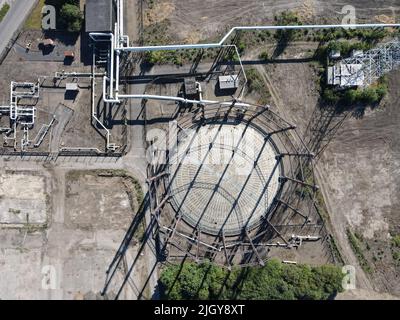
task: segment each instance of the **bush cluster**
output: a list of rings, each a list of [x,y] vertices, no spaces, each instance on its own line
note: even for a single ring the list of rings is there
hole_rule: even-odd
[[[162,298],[175,300],[188,299],[232,299],[255,300],[284,299],[303,299],[322,300],[334,297],[337,293],[342,291],[342,283],[343,275],[340,268],[332,265],[327,265],[314,267],[307,265],[288,265],[275,260],[269,260],[264,267],[235,268],[231,271],[222,268],[208,263],[202,264],[189,263],[185,262],[182,266],[178,265],[169,265],[163,270],[159,281]]]

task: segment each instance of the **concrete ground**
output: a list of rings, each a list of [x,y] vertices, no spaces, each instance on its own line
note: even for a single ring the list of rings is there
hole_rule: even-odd
[[[48,178],[40,173],[16,171],[18,172],[5,172],[0,177],[0,225],[5,227],[10,226],[20,227],[24,225],[45,226],[48,221],[48,215],[50,210],[49,195],[50,194]]]
[[[85,167],[81,165],[67,165],[55,168],[29,162],[19,163],[18,167],[33,176],[40,172],[48,178],[46,188],[50,201],[48,208],[51,214],[46,225],[41,225],[34,229],[22,223],[11,226],[2,225],[0,235],[1,240],[0,263],[2,270],[0,285],[0,299],[101,299],[100,292],[103,288],[106,276],[105,272],[112,260],[139,206],[134,189],[124,178],[99,176],[90,170],[78,171],[74,169]],[[130,282],[121,293],[120,298],[135,299],[146,284],[146,272],[138,272],[146,267],[146,258],[143,254],[138,257]],[[120,288],[124,270],[122,265],[122,272],[117,272],[107,291],[106,297],[112,298]],[[5,170],[15,169],[15,162],[11,163],[3,162],[2,176],[22,184],[20,173],[6,174]],[[133,240],[126,254],[125,263],[129,264],[137,254],[138,249],[137,240]],[[36,199],[23,199],[19,196],[14,200],[16,209],[20,201],[35,207]],[[32,183],[28,176],[25,180],[26,186],[32,193],[34,189]],[[8,199],[1,198],[0,206],[10,205]],[[102,164],[103,168],[116,168],[115,164]],[[144,289],[144,296],[148,297],[152,289]],[[12,193],[6,195],[11,199]],[[28,193],[24,198],[30,198]]]
[[[57,152],[62,148],[93,148],[105,151],[105,132],[99,127],[91,126],[91,83],[89,78],[70,78],[58,81],[54,84],[53,79],[56,72],[90,72],[91,68],[81,56],[80,47],[81,39],[68,37],[58,33],[53,35],[56,45],[54,53],[63,54],[64,49],[73,47],[76,57],[72,64],[65,64],[63,59],[55,58],[51,55],[43,57],[42,53],[36,51],[28,53],[21,49],[29,42],[38,44],[44,36],[40,31],[25,31],[20,36],[17,43],[0,66],[0,105],[9,105],[11,81],[36,83],[40,79],[40,99],[34,104],[37,111],[37,116],[35,120],[35,126],[29,130],[30,139],[34,142],[43,125],[48,125],[55,116],[56,121],[38,148],[31,146],[30,151]],[[96,110],[101,119],[111,131],[112,141],[118,145],[123,145],[125,140],[123,134],[125,130],[123,118],[124,108],[105,109],[100,103]],[[78,84],[79,92],[75,95],[67,94],[65,88],[67,82],[74,82]],[[95,94],[96,103],[100,98],[101,82],[98,78]],[[6,114],[0,117],[2,127],[9,125],[9,118]],[[18,145],[23,133],[19,129],[16,137]],[[14,151],[9,146],[5,151]],[[1,144],[4,140],[3,134],[0,138]],[[35,58],[38,55],[40,59]]]
[[[112,263],[123,240],[130,235],[130,225],[135,219],[140,202],[132,191],[132,186],[123,179],[116,177],[100,177],[90,173],[92,169],[124,170],[137,179],[146,194],[146,167],[143,131],[141,124],[140,102],[131,101],[127,120],[137,124],[131,126],[128,133],[129,149],[124,159],[89,157],[58,157],[56,163],[37,156],[5,156],[1,158],[0,176],[2,184],[0,203],[2,223],[0,227],[0,264],[1,268],[0,299],[114,299],[117,294],[120,299],[151,298],[155,293],[158,276],[153,239],[141,243],[138,238],[145,230],[144,225],[138,228],[139,234],[135,233],[116,269],[111,269],[111,274],[107,277],[106,270],[113,267]],[[77,41],[75,50],[78,56],[72,65],[66,65],[59,61],[39,61],[16,50],[12,50],[0,68],[0,102],[8,103],[10,81],[36,81],[39,75],[45,82],[37,107],[38,111],[37,130],[54,115],[59,118],[43,143],[43,150],[57,151],[61,147],[104,147],[104,139],[90,123],[90,92],[85,81],[79,83],[82,87],[78,96],[71,100],[66,99],[64,90],[65,82],[57,83],[58,88],[53,88],[51,81],[56,71],[66,71],[89,72],[90,68],[79,55],[80,42]],[[98,112],[111,128],[117,143],[121,137],[121,108],[105,110],[100,108]],[[20,46],[24,46],[29,38],[36,39],[39,35],[29,32],[24,34]],[[137,36],[137,26],[131,26],[128,31],[134,40]],[[32,216],[29,226],[23,218],[25,212]],[[109,280],[105,296],[99,296],[107,280]],[[142,225],[150,222],[150,216],[146,212]],[[18,195],[14,188],[18,184],[23,193]],[[133,21],[136,21],[136,10],[132,10]],[[123,282],[128,273],[131,275],[126,283]],[[102,95],[96,91],[97,100]]]

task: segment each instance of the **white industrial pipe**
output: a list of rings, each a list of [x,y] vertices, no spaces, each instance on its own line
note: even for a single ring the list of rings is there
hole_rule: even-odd
[[[103,101],[107,103],[120,103],[120,101],[119,99],[109,98],[107,97],[106,90],[106,86],[107,80],[109,80],[107,76],[104,76],[103,79]]]
[[[119,82],[120,76],[119,72],[120,56],[120,51],[116,51],[116,61],[117,69],[116,76],[115,93],[115,99],[118,100],[119,86]]]
[[[202,97],[202,92],[203,94],[202,88],[200,82],[197,82],[196,80],[196,84],[199,94],[199,99],[200,101],[203,100]]]
[[[206,100],[191,100],[179,97],[140,94],[126,95],[119,95],[119,55],[121,51],[135,52],[169,50],[190,49],[199,49],[218,48],[223,47],[226,40],[236,31],[255,30],[282,30],[305,29],[321,29],[344,28],[367,28],[390,27],[400,27],[400,24],[368,24],[312,25],[273,26],[251,26],[233,27],[223,38],[219,43],[169,45],[133,47],[129,47],[129,38],[123,35],[123,4],[121,0],[116,0],[117,6],[118,18],[116,30],[117,39],[114,39],[113,34],[94,33],[90,35],[107,35],[111,36],[112,50],[111,61],[110,90],[110,100],[105,96],[105,88],[107,77],[103,78],[103,98],[105,102],[115,103],[119,103],[120,99],[149,99],[173,101],[186,103],[203,104],[213,104],[232,105],[233,102],[222,102]],[[114,51],[117,51],[116,81],[116,95],[115,100],[113,95]],[[127,47],[121,46],[120,35],[127,40]],[[239,53],[235,45],[236,54],[238,54],[241,66],[243,68]],[[239,106],[249,106],[249,104],[243,103],[235,103]],[[245,81],[248,81],[244,73]],[[244,92],[242,91],[240,97],[242,97]]]
[[[400,27],[400,24],[347,24],[345,25],[341,24],[339,25],[310,25],[276,26],[249,26],[235,27],[230,30],[222,39],[219,43],[192,44],[174,45],[149,46],[135,47],[131,47],[117,48],[126,51],[138,52],[147,51],[172,50],[185,49],[200,49],[217,48],[222,47],[225,42],[233,32],[237,31],[254,30],[282,30],[305,29],[322,29],[345,28],[368,28],[391,27]]]
[[[92,67],[93,75],[91,78],[92,84],[92,117],[106,132],[106,149],[110,151],[110,140],[111,134],[110,132],[100,120],[98,119],[96,110],[95,109],[95,96],[96,98],[95,91],[96,84],[95,71],[96,71],[95,66],[95,58],[93,53],[93,63]],[[103,78],[103,99],[106,99],[106,91],[105,93],[107,78],[105,75]]]
[[[121,43],[122,43],[122,47],[124,47],[124,45],[129,46],[129,37],[128,35],[124,35],[124,13],[123,0],[116,0],[117,6],[117,18],[118,30],[117,45],[117,49],[121,47]]]
[[[120,36],[123,36],[124,34],[124,15],[123,6],[123,2],[122,0],[118,0],[119,4],[119,20],[118,20]],[[119,40],[120,42],[120,39]]]
[[[113,33],[89,33],[89,35],[93,40],[94,41],[99,41],[94,38],[94,37],[99,36],[106,36],[110,37],[111,45],[111,51],[110,56],[111,54],[111,58],[110,65],[111,63],[109,75],[110,85],[110,92],[109,94],[112,101],[114,97],[113,95],[114,69],[114,64],[115,42],[115,38]],[[117,68],[117,72],[119,73],[119,65]],[[103,94],[105,91],[103,87],[103,89]],[[104,99],[107,96],[103,96]]]
[[[181,97],[167,96],[156,95],[142,94],[133,94],[129,95],[119,95],[118,97],[121,99],[147,99],[158,100],[173,101],[185,103],[200,104],[206,105],[209,104],[231,105],[246,107],[252,106],[251,105],[247,103],[237,102],[229,101],[231,102],[220,101],[204,100],[198,100],[186,99]]]

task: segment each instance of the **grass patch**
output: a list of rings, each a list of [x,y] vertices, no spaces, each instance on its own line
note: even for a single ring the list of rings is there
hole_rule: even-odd
[[[370,273],[373,271],[368,261],[365,257],[362,251],[359,238],[355,235],[348,229],[347,228],[346,232],[351,246],[362,268],[365,272]]]
[[[392,245],[397,248],[400,248],[400,235],[397,235],[393,237],[392,240]]]
[[[40,0],[26,21],[24,25],[24,30],[42,30],[42,8],[46,5],[50,5],[54,6],[56,10],[57,20],[57,29],[66,30],[72,32],[76,32],[80,30],[82,25],[83,19],[83,14],[80,10],[79,5],[79,0]]]
[[[200,54],[202,59],[214,59],[218,52],[218,49],[209,48],[203,51],[194,49],[180,50],[172,50],[150,51],[145,53],[143,58],[145,62],[151,65],[156,65],[173,64],[179,66],[188,63],[192,63]],[[167,31],[171,23],[167,19],[162,22],[150,25],[144,29],[143,40],[146,45],[165,45],[175,42],[167,35]]]
[[[0,12],[0,22],[2,21],[8,12],[10,8],[10,5],[6,3],[1,7]]]
[[[250,68],[246,71],[247,81],[248,93],[255,93],[259,95],[259,99],[257,102],[260,104],[266,104],[269,100],[271,98],[271,94],[270,93],[266,87],[264,82],[261,76],[258,71],[254,68]]]
[[[399,266],[400,264],[400,235],[396,235],[392,237],[391,243],[391,247],[392,257],[396,266]]]
[[[26,21],[24,25],[24,30],[41,30],[42,28],[42,9],[45,4],[45,0],[39,0],[38,4],[36,6]]]

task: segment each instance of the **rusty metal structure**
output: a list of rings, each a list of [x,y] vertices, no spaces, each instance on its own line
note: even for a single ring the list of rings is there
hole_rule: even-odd
[[[315,198],[318,191],[314,176],[313,163],[314,156],[303,142],[294,125],[272,111],[270,107],[251,104],[250,107],[237,107],[233,101],[230,106],[218,104],[194,107],[180,116],[170,125],[165,150],[153,147],[148,176],[151,215],[156,222],[157,229],[153,234],[157,237],[162,259],[169,261],[180,260],[185,257],[197,262],[208,261],[230,268],[235,265],[245,266],[262,264],[273,255],[274,250],[294,250],[308,241],[324,241],[327,236]]]

